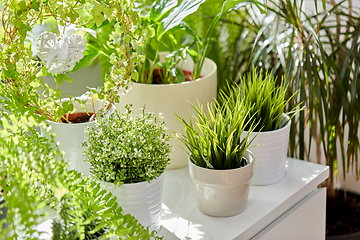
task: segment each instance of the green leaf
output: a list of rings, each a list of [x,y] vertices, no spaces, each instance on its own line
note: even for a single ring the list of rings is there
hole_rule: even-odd
[[[64,74],[64,79],[69,83],[73,82],[72,81],[72,79],[66,74]]]
[[[177,6],[178,2],[177,0],[155,0],[151,6],[150,11],[150,19],[154,21],[157,21],[163,18],[164,15],[172,9]]]
[[[177,7],[172,10],[167,17],[162,20],[163,26],[160,32],[160,34],[158,34],[157,40],[160,40],[161,38],[167,31],[180,24],[185,17],[191,14],[196,11],[199,7],[205,0],[183,0],[181,4]]]

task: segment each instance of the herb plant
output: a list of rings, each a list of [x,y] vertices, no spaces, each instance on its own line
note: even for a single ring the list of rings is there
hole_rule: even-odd
[[[184,143],[188,151],[190,160],[198,166],[211,169],[217,169],[217,170],[238,168],[242,166],[242,159],[243,155],[250,145],[253,139],[249,139],[251,133],[255,126],[249,118],[250,111],[244,107],[244,101],[236,101],[232,109],[228,104],[220,105],[219,103],[207,105],[207,114],[204,110],[202,106],[197,107],[192,105],[197,112],[197,116],[190,117],[188,124],[183,118],[178,116],[178,120],[184,125],[185,133],[180,136],[180,140]],[[242,135],[245,129],[249,129],[246,135]]]
[[[263,73],[262,70],[257,70],[253,67],[252,71],[241,78],[239,86],[233,85],[229,91],[230,93],[229,101],[226,101],[225,104],[229,104],[230,107],[235,107],[236,103],[240,99],[244,99],[244,107],[249,110],[249,115],[252,119],[252,123],[257,124],[253,131],[259,132],[272,131],[280,128],[286,124],[283,114],[285,113],[286,106],[293,96],[286,98],[288,89],[288,85],[283,80],[279,83],[277,83],[277,78],[273,76],[271,72],[267,72]],[[290,112],[286,113],[290,118],[291,120],[299,110],[295,110],[299,105]],[[224,99],[228,98],[223,91],[220,95]],[[248,120],[250,120],[249,116]]]
[[[167,166],[170,162],[169,154],[171,150],[171,146],[168,142],[170,138],[170,134],[162,121],[163,116],[160,114],[156,117],[154,113],[145,112],[145,107],[142,107],[142,114],[133,117],[131,105],[127,105],[125,111],[122,115],[118,110],[109,115],[97,119],[96,128],[87,129],[87,139],[84,144],[87,148],[84,152],[85,160],[91,164],[91,172],[95,175],[97,179],[117,184],[126,183],[135,183],[145,181],[149,182],[162,174]]]

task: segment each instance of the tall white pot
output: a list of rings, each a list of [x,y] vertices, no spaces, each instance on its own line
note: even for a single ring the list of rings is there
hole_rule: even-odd
[[[50,121],[46,121],[51,127],[51,132],[56,134],[54,140],[60,144],[59,149],[65,152],[65,158],[69,160],[69,170],[76,170],[80,172],[85,175],[90,175],[90,163],[84,161],[84,157],[82,153],[86,148],[81,145],[85,140],[85,129],[95,127],[95,122],[78,123],[70,124],[56,122]],[[77,110],[77,112],[84,112],[82,108],[79,103],[75,101],[74,106]],[[88,112],[94,112],[93,107],[90,103],[85,105]],[[95,103],[94,107],[97,111],[102,105],[102,101],[99,101]],[[40,128],[41,135],[49,137],[47,133],[44,129]],[[68,98],[65,98],[61,101],[68,101]]]
[[[198,207],[201,212],[207,215],[217,217],[227,217],[236,215],[246,210],[251,182],[254,171],[253,164],[254,166],[254,156],[248,149],[243,156],[249,161],[248,165],[236,169],[222,170],[215,170],[203,168],[196,165],[189,160],[189,171],[193,184]]]
[[[174,84],[149,84],[133,83],[131,90],[121,98],[120,102],[116,107],[122,111],[124,111],[124,106],[127,104],[133,104],[133,110],[135,114],[140,114],[140,106],[146,103],[146,111],[157,113],[163,113],[164,117],[164,121],[169,129],[174,131],[180,133],[184,130],[183,126],[177,119],[175,113],[185,119],[189,119],[189,112],[194,115],[195,113],[189,102],[197,106],[197,101],[204,106],[210,102],[214,102],[217,92],[217,70],[216,65],[211,59],[206,59],[203,66],[201,73],[202,78],[193,81]],[[182,148],[186,148],[180,140],[173,138],[170,142],[173,148],[173,152],[170,154],[171,162],[167,169],[174,169],[187,166],[187,154]],[[182,69],[193,71],[193,61],[189,56],[188,59],[181,64]],[[164,59],[166,53],[161,53],[160,59]]]
[[[125,214],[130,214],[133,216],[145,227],[149,226],[150,231],[155,230],[159,232],[161,224],[162,195],[163,189],[163,183],[164,173],[157,178],[149,182],[145,181],[140,183],[124,184],[120,187],[118,187],[111,183],[100,181],[101,187],[111,192],[117,198],[117,202],[122,209]]]
[[[250,148],[256,159],[254,166],[255,171],[254,176],[252,181],[252,185],[269,185],[278,182],[284,178],[286,170],[286,160],[288,147],[291,122],[288,116],[284,114],[284,119],[283,123],[279,129],[273,131],[259,132],[251,132],[250,138],[256,137],[255,138],[251,145],[255,147]]]

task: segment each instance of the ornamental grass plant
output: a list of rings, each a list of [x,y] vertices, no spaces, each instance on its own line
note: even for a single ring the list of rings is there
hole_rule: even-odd
[[[91,164],[91,173],[95,175],[97,179],[117,184],[128,183],[136,183],[146,181],[150,181],[160,176],[170,162],[169,154],[171,151],[171,147],[169,143],[170,135],[162,120],[163,116],[160,114],[156,117],[154,113],[145,112],[145,107],[141,108],[142,114],[133,117],[131,105],[126,105],[126,109],[124,113],[117,111],[108,116],[98,117],[96,124],[96,128],[88,128],[86,132],[87,136],[87,140],[84,144],[87,148],[84,152],[85,160]]]
[[[190,160],[198,166],[210,169],[215,169],[220,170],[237,168],[246,165],[246,160],[243,159],[243,155],[250,145],[253,139],[249,138],[250,134],[256,125],[252,123],[252,117],[249,110],[245,109],[245,101],[235,101],[232,108],[226,104],[221,105],[217,102],[216,104],[209,104],[205,112],[203,106],[197,106],[192,105],[197,112],[197,116],[190,116],[189,123],[177,115],[178,120],[184,125],[185,133],[180,135],[180,139],[185,145],[188,151]],[[248,131],[244,138],[242,135],[246,128]]]
[[[276,130],[286,125],[287,121],[285,123],[284,113],[289,116],[289,121],[294,117],[297,112],[301,110],[297,110],[300,104],[296,106],[289,112],[285,113],[288,102],[291,101],[295,94],[287,98],[288,84],[283,80],[278,83],[277,78],[270,72],[266,71],[264,74],[262,70],[258,70],[253,67],[251,72],[244,76],[240,80],[240,84],[229,86],[229,96],[223,90],[220,94],[221,101],[229,105],[230,108],[236,108],[236,105],[239,99],[243,99],[245,108],[250,112],[246,119],[256,125],[253,131],[258,132],[262,131],[263,132]]]

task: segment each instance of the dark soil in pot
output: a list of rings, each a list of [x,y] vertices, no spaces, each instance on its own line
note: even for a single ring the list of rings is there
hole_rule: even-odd
[[[66,123],[83,123],[88,122],[91,117],[94,113],[88,113],[88,114],[84,112],[80,112],[76,113],[64,115],[62,119],[61,118],[61,122]],[[66,117],[68,121],[65,120]]]
[[[360,239],[360,195],[355,194],[350,192],[346,192],[346,198],[344,191],[340,190],[336,192],[336,197],[330,197],[328,196],[327,200],[326,223],[326,235],[327,239],[332,239],[331,237],[335,237],[333,239]],[[338,238],[338,236],[344,236],[344,238]]]
[[[152,84],[163,84],[163,81],[161,77],[162,69],[154,69],[153,74]],[[185,81],[192,81],[193,79],[193,75],[192,71],[190,71],[182,69],[183,72],[185,76]],[[201,76],[200,77],[201,79]]]

